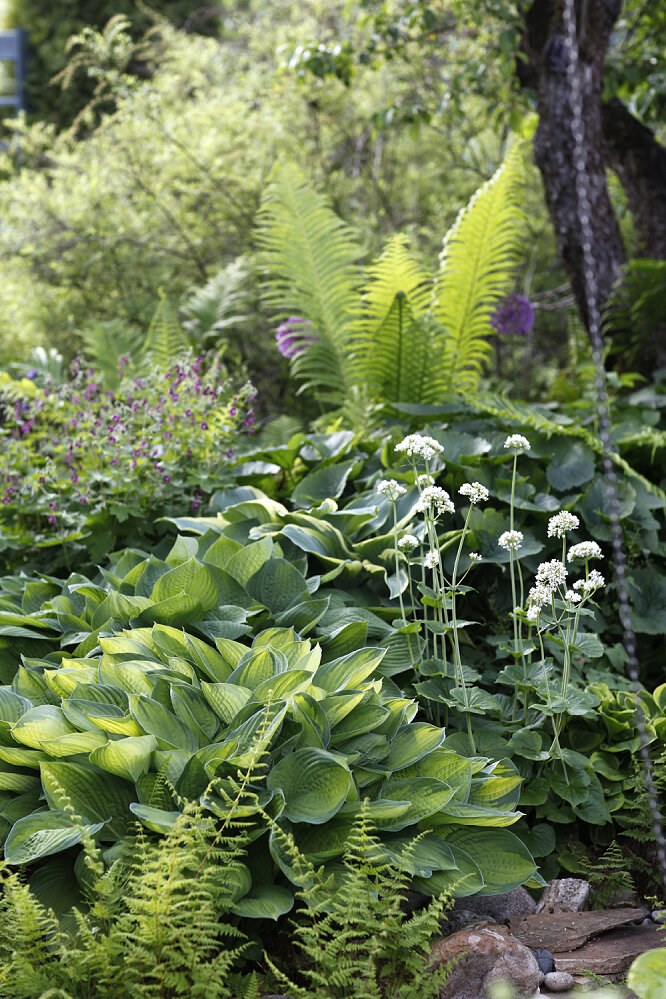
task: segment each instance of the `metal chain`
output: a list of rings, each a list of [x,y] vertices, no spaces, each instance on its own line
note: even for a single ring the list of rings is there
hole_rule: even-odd
[[[666,894],[666,842],[648,746],[646,720],[641,701],[640,669],[626,577],[626,563],[618,497],[618,481],[612,457],[614,450],[611,439],[611,421],[603,353],[603,343],[598,284],[595,271],[591,219],[591,205],[586,166],[586,151],[583,117],[583,95],[581,81],[581,66],[578,53],[575,0],[564,0],[563,19],[567,52],[567,74],[571,113],[572,149],[579,222],[582,236],[583,280],[595,374],[599,436],[602,444],[603,466],[608,495],[608,505],[620,619],[627,660],[627,672],[636,695],[636,713],[645,782],[650,804],[652,823],[662,884]]]

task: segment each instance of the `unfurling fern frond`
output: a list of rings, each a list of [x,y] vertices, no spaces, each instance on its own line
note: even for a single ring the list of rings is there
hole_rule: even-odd
[[[355,263],[361,255],[361,249],[348,228],[334,213],[324,197],[310,189],[304,176],[295,166],[280,166],[267,192],[262,208],[259,240],[262,251],[259,261],[270,277],[267,303],[282,315],[306,318],[312,325],[313,339],[306,342],[291,358],[293,374],[320,399],[334,405],[342,404],[348,383],[345,360],[351,341],[351,321],[358,310],[358,292],[360,275]]]
[[[410,255],[405,237],[399,235],[391,238],[381,256],[368,270],[368,284],[363,297],[363,311],[354,340],[354,351],[349,364],[351,382],[358,387],[366,386],[369,397],[384,402],[418,403],[423,401],[424,386],[428,376],[428,364],[433,345],[430,325],[424,321],[429,304],[430,284],[425,274]]]
[[[160,368],[166,369],[175,357],[187,349],[188,343],[183,329],[178,319],[176,311],[164,292],[161,288],[159,294],[159,302],[147,332],[141,351],[142,359],[149,359]]]
[[[518,197],[523,175],[522,150],[517,142],[509,151],[503,163],[492,178],[478,190],[446,236],[440,260],[441,264],[435,287],[433,313],[447,331],[441,345],[443,351],[439,365],[438,378],[444,389],[473,390],[492,351],[488,339],[491,334],[490,314],[500,298],[508,291],[521,250],[521,209]]]

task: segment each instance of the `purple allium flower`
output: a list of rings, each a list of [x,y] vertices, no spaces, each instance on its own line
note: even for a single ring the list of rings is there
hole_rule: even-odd
[[[534,323],[534,309],[529,299],[517,294],[512,294],[503,299],[491,315],[490,320],[491,325],[498,334],[506,336],[526,336],[531,330]]]
[[[38,370],[34,368],[30,368],[26,373],[25,377],[31,380],[35,379],[36,378],[38,374]]]
[[[305,349],[308,344],[321,339],[312,332],[313,328],[311,322],[305,318],[299,317],[290,317],[279,326],[276,333],[276,340],[278,349],[285,358],[292,358]]]

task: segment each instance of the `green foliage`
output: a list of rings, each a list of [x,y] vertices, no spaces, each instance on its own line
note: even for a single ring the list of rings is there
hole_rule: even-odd
[[[591,884],[591,902],[592,908],[602,909],[607,908],[619,891],[635,891],[635,886],[629,867],[629,860],[622,850],[617,841],[613,840],[607,849],[596,860],[585,863],[583,872],[583,876]]]
[[[406,887],[401,869],[409,866],[409,858],[418,847],[418,838],[406,845],[401,865],[377,862],[381,847],[372,830],[366,810],[362,810],[348,837],[342,861],[323,883],[316,869],[300,854],[292,837],[284,835],[284,845],[293,866],[300,865],[304,886],[297,894],[301,901],[298,920],[292,921],[295,948],[300,952],[301,979],[308,984],[301,985],[278,967],[267,954],[267,961],[279,984],[297,999],[335,999],[341,997],[360,999],[382,999],[387,993],[399,999],[438,997],[450,970],[448,966],[431,967],[428,960],[431,946],[451,900],[445,893],[408,919],[403,909]]]
[[[104,0],[92,7],[84,0],[68,0],[61,17],[54,22],[52,8],[43,0],[9,0],[5,21],[7,27],[23,28],[29,32],[29,46],[28,71],[25,83],[26,102],[31,116],[67,127],[92,97],[94,86],[92,79],[80,72],[63,94],[57,86],[50,85],[53,78],[64,70],[67,62],[67,45],[69,38],[89,26],[100,29],[113,17],[124,14],[133,21],[135,33],[139,33],[154,24],[156,17],[150,8],[132,0]],[[159,6],[157,16],[171,21],[180,27],[187,21],[192,29],[205,31],[211,28],[211,18],[203,22],[195,16],[200,7],[196,0],[168,0]]]
[[[490,353],[490,312],[510,286],[519,256],[520,216],[518,192],[522,171],[521,144],[514,144],[497,174],[474,196],[445,239],[440,269],[433,283],[410,256],[404,238],[394,236],[379,259],[368,270],[363,298],[359,299],[356,288],[361,277],[352,264],[361,254],[350,233],[321,196],[310,190],[302,174],[292,167],[282,167],[264,200],[261,236],[264,265],[269,274],[267,302],[283,315],[304,316],[313,326],[313,338],[291,356],[292,374],[324,404],[341,406],[353,389],[366,391],[371,400],[383,403],[433,403],[453,389],[467,391],[476,389]]]
[[[641,999],[663,999],[666,994],[666,947],[649,951],[638,956],[631,965],[627,978],[627,986]]]

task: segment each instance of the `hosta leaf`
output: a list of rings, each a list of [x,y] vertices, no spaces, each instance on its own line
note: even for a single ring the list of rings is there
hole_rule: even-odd
[[[232,908],[233,913],[244,918],[259,919],[269,918],[275,920],[292,909],[294,901],[292,893],[283,887],[275,885],[259,885],[238,901]]]
[[[396,734],[391,745],[391,752],[386,762],[388,768],[398,771],[415,763],[443,744],[446,735],[444,730],[427,723],[416,723],[405,727]]]
[[[31,875],[28,884],[31,892],[45,909],[52,909],[58,917],[75,905],[81,906],[81,894],[79,885],[74,873],[74,862],[70,855],[56,857],[40,865]]]
[[[59,761],[51,761],[41,764],[41,777],[46,799],[51,809],[60,809],[70,804],[76,813],[89,821],[105,823],[102,838],[119,838],[128,831],[130,824],[129,805],[135,796],[135,788],[127,782],[100,770],[89,764]]]
[[[633,962],[629,970],[627,978],[627,986],[641,999],[666,999],[666,948],[661,947],[640,954]]]
[[[226,724],[230,724],[244,705],[252,698],[252,691],[239,685],[223,683],[210,684],[202,682],[202,693],[214,711],[222,720]]]
[[[455,871],[458,867],[451,847],[435,834],[428,834],[416,840],[409,832],[397,835],[382,836],[380,847],[387,860],[413,876],[428,877],[436,870]]]
[[[358,621],[346,625],[333,631],[329,638],[322,641],[322,663],[325,664],[342,657],[364,646],[366,641],[368,625],[366,621]]]
[[[43,749],[50,757],[59,758],[89,753],[107,741],[107,735],[100,730],[77,732],[61,736],[54,739],[41,740]]]
[[[445,837],[451,848],[459,847],[467,853],[480,869],[485,885],[480,891],[481,895],[499,894],[513,889],[523,884],[536,873],[536,865],[532,856],[527,848],[516,835],[506,829],[498,828],[490,828],[476,829],[472,827],[457,828]]]
[[[286,698],[306,689],[312,685],[312,674],[309,670],[292,669],[288,671],[269,678],[258,685],[252,693],[252,700],[258,702],[273,701]]]
[[[326,499],[339,497],[344,490],[350,473],[354,466],[354,460],[336,465],[329,465],[315,470],[304,477],[298,484],[292,494],[292,501],[297,507],[308,508],[317,505]]]
[[[349,769],[336,758],[323,749],[302,748],[286,756],[272,768],[267,779],[267,787],[281,790],[285,799],[285,817],[294,822],[307,822],[318,824],[328,821],[339,810],[347,796],[352,778]]]
[[[238,665],[228,679],[229,683],[243,686],[253,690],[262,683],[281,673],[286,672],[288,668],[287,658],[278,651],[270,648],[255,648],[247,652],[240,660]]]
[[[364,703],[355,708],[336,725],[333,734],[333,742],[336,744],[374,729],[380,725],[389,715],[388,709],[379,704]]]
[[[174,711],[178,718],[191,729],[199,741],[205,744],[212,741],[219,727],[220,722],[218,717],[211,709],[200,691],[186,684],[171,687],[170,696]]]
[[[263,564],[247,583],[247,592],[275,614],[279,614],[291,605],[298,603],[309,596],[304,577],[293,564],[282,558],[271,558]]]
[[[398,801],[407,801],[411,804],[407,811],[394,820],[383,820],[381,828],[400,830],[440,811],[453,796],[453,789],[442,782],[431,778],[412,778],[405,780],[389,780],[382,787],[381,793],[382,799],[390,799]]]
[[[15,722],[33,706],[32,702],[6,688],[0,688],[0,720],[11,723]]]
[[[133,695],[129,695],[129,707],[131,715],[144,732],[156,736],[159,748],[164,749],[181,749],[194,753],[199,747],[199,743],[196,737],[189,727],[173,714],[156,701],[145,695]]]
[[[150,597],[157,602],[164,601],[184,593],[192,597],[200,604],[204,611],[211,609],[218,604],[218,592],[214,577],[209,568],[191,557],[185,562],[166,573],[157,580]]]
[[[316,686],[331,693],[356,687],[370,676],[382,660],[385,653],[385,649],[366,648],[348,654],[321,666],[314,675],[313,681]]]
[[[487,827],[503,827],[511,825],[522,817],[522,813],[511,810],[501,810],[463,802],[449,801],[432,820],[432,824],[438,827],[449,824],[465,826],[471,825]]]
[[[476,894],[485,884],[479,867],[468,853],[453,843],[448,842],[456,864],[457,870],[451,871],[434,871],[430,878],[416,878],[412,884],[415,889],[429,895],[438,895],[451,891],[455,897],[466,897]]]
[[[129,737],[110,742],[94,750],[90,755],[90,762],[103,770],[135,782],[149,770],[152,752],[157,748],[157,739],[152,735],[147,736]]]
[[[296,693],[293,698],[291,710],[294,721],[301,725],[302,733],[299,742],[301,746],[311,746],[327,749],[330,739],[330,726],[325,712],[322,706],[307,693]]]
[[[70,734],[76,731],[74,727],[68,721],[60,707],[46,704],[32,708],[24,714],[12,726],[12,736],[16,741],[33,749],[41,749],[43,740],[56,738],[62,735]]]
[[[167,810],[152,806],[131,802],[129,806],[130,811],[140,820],[145,827],[151,831],[167,835],[182,818],[182,813],[176,810]]]
[[[5,842],[5,859],[10,864],[27,864],[43,857],[57,853],[77,844],[81,841],[82,829],[73,825],[71,816],[67,811],[51,810],[29,815],[17,821],[10,831]],[[104,822],[94,824],[81,823],[93,837],[102,829]]]
[[[233,555],[225,565],[225,571],[244,586],[259,570],[272,554],[273,542],[268,535],[258,541],[248,545]]]
[[[143,624],[152,624],[156,622],[172,626],[192,623],[201,619],[204,613],[203,608],[198,599],[183,590],[161,601],[153,602],[141,614],[138,619]]]
[[[7,770],[2,770],[0,773],[0,791],[10,791],[19,794],[35,791],[39,789],[39,778],[32,775],[14,772]]]

